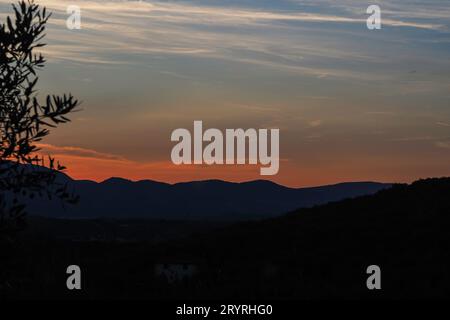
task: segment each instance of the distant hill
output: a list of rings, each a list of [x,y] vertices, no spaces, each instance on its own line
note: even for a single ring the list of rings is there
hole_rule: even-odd
[[[390,184],[366,182],[345,183],[320,187],[295,189],[282,186],[272,182],[262,180],[240,183],[234,183],[215,180],[170,184],[146,180],[135,182],[119,178],[111,178],[100,183],[82,180],[72,180],[68,176],[61,174],[59,180],[67,183],[81,199],[77,205],[63,208],[59,202],[43,200],[34,200],[30,202],[29,213],[46,217],[73,218],[138,218],[190,220],[194,219],[229,220],[264,218],[276,216],[301,207],[307,207],[358,196],[374,193],[382,189],[390,187]]]

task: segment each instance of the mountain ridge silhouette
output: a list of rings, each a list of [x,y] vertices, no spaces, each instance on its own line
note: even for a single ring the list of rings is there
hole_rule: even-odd
[[[80,202],[76,205],[62,207],[61,203],[40,198],[27,201],[29,214],[46,217],[79,219],[94,218],[140,218],[178,220],[239,220],[268,218],[277,216],[299,208],[312,206],[373,193],[391,186],[391,184],[374,182],[347,182],[323,186],[304,188],[292,188],[267,180],[257,180],[241,182],[231,182],[214,179],[175,183],[171,184],[152,180],[144,180],[134,181],[118,177],[112,177],[100,182],[88,180],[76,180],[64,173],[58,173],[57,181],[68,185],[70,189],[80,196]]]

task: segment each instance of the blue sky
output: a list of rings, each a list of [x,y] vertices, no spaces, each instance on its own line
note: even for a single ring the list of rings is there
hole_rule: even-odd
[[[48,7],[54,14],[50,22],[45,53],[49,63],[42,73],[40,85],[42,92],[72,92],[83,101],[83,111],[75,115],[73,124],[57,130],[47,141],[47,149],[64,157],[77,169],[74,176],[100,179],[117,172],[130,178],[150,178],[172,181],[192,179],[192,174],[161,169],[170,157],[170,131],[182,127],[191,127],[194,120],[203,120],[205,126],[223,128],[280,128],[282,165],[276,181],[292,185],[313,185],[349,180],[409,181],[421,177],[450,174],[450,5],[449,1],[421,1],[399,0],[373,1],[332,0],[230,1],[219,0],[199,1],[88,1],[44,0],[37,2]],[[68,30],[65,26],[67,5],[78,4],[82,11],[82,30]],[[367,30],[366,7],[377,3],[382,9],[382,30]],[[199,178],[250,179],[258,171],[235,174],[211,170],[195,171]],[[0,0],[1,18],[9,11],[9,1]],[[92,171],[100,163],[105,169],[102,176],[93,176]],[[69,156],[78,157],[77,163]],[[131,166],[139,171],[127,170]]]

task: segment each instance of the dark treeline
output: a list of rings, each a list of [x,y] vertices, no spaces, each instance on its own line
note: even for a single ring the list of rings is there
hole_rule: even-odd
[[[15,245],[8,275],[10,286],[1,288],[3,297],[12,298],[139,298],[158,299],[235,298],[277,299],[352,298],[450,298],[450,240],[450,178],[421,180],[411,185],[397,185],[376,194],[296,211],[282,217],[258,222],[239,223],[231,226],[216,227],[213,231],[198,230],[187,238],[169,239],[161,244],[148,241],[72,241],[40,237],[36,239],[30,233]],[[83,289],[79,292],[67,291],[65,268],[71,264],[79,264],[83,271]],[[366,286],[366,268],[370,265],[380,265],[382,274],[382,291],[369,291]],[[193,265],[196,271],[174,282],[155,271],[158,265],[167,268],[179,265],[187,270]]]

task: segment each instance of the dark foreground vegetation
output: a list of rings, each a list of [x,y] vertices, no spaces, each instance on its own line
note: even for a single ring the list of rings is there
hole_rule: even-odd
[[[397,185],[376,194],[297,211],[282,217],[256,222],[196,227],[191,223],[183,230],[191,230],[190,236],[182,238],[169,236],[159,241],[136,232],[133,239],[124,236],[108,238],[74,239],[62,238],[46,231],[44,236],[28,231],[15,243],[3,244],[1,261],[6,261],[1,268],[1,298],[27,298],[44,299],[51,298],[74,299],[120,298],[161,299],[232,298],[283,299],[349,298],[450,298],[450,178],[421,180],[410,185]],[[66,267],[72,264],[80,265],[82,272],[82,291],[69,291],[66,287]],[[370,265],[381,266],[382,291],[369,291],[366,286],[366,268]],[[171,227],[170,223],[160,223],[158,230]],[[84,224],[76,221],[62,223]]]

